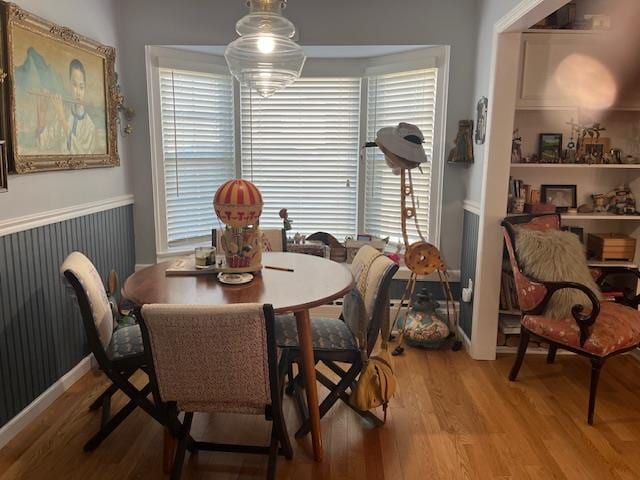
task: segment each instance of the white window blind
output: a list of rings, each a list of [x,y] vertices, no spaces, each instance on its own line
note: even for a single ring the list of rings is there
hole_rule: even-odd
[[[281,208],[287,208],[293,222],[293,230],[308,234],[318,231],[327,231],[339,237],[356,232],[357,200],[357,171],[359,140],[360,78],[301,78],[292,85],[268,98],[263,98],[245,88],[241,88],[242,177],[255,182],[263,194],[265,205],[260,224],[265,227],[277,227],[283,225],[278,213]]]
[[[162,142],[163,150],[167,232],[168,246],[175,246],[181,243],[190,243],[210,236],[216,220],[212,205],[213,196],[220,184],[234,176],[234,126],[233,85],[231,76],[207,74],[169,69],[159,69],[162,125]]]
[[[369,77],[368,88],[367,121],[367,131],[368,139],[374,139],[378,130],[383,127],[395,126],[401,122],[413,123],[420,128],[425,138],[424,147],[428,157],[432,158],[436,96],[437,68],[431,68]],[[402,240],[400,206],[400,177],[392,173],[379,149],[367,149],[365,205],[365,232],[383,237],[389,236],[391,241],[396,242]],[[430,186],[431,182],[431,167],[427,164],[422,164],[423,174],[417,169],[412,170],[414,189],[417,205],[417,215],[422,233],[428,238]],[[417,241],[418,237],[413,218],[407,221],[407,230],[411,241]]]

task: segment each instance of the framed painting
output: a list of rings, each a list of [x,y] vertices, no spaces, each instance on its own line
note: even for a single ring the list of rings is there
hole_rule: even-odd
[[[7,177],[8,173],[7,168],[6,145],[6,143],[4,140],[0,140],[0,193],[6,192],[8,187],[7,184]]]
[[[4,3],[5,64],[8,75],[6,88],[8,92],[8,117],[6,122],[9,128],[8,149],[10,166],[15,173],[28,173],[42,171],[116,166],[120,164],[117,148],[117,114],[118,94],[115,70],[115,50],[78,34],[68,28],[58,26],[30,13],[11,3]]]
[[[577,185],[541,185],[541,199],[542,203],[548,203],[553,204],[556,208],[556,212],[567,212],[569,208],[577,208]]]

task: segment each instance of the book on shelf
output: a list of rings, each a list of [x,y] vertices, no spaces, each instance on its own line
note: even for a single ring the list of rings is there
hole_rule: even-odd
[[[517,291],[513,274],[511,270],[503,270],[501,279],[500,300],[500,309],[503,310],[510,311],[519,310],[519,306],[517,296]]]
[[[501,316],[499,319],[499,330],[502,334],[507,335],[520,334],[520,318],[513,316]]]

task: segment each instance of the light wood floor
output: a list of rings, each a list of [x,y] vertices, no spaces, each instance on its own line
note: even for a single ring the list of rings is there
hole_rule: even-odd
[[[517,383],[508,383],[506,376],[513,358],[505,355],[494,362],[473,362],[465,352],[426,352],[410,349],[396,363],[401,391],[392,404],[387,426],[370,430],[350,409],[340,403],[323,420],[326,461],[316,465],[309,459],[309,438],[294,443],[295,453],[293,461],[279,460],[279,479],[388,479],[511,478],[640,479],[640,364],[631,357],[613,359],[604,367],[594,427],[585,424],[589,370],[586,361],[572,356],[559,356],[555,365],[545,365],[543,356],[528,356]],[[138,410],[95,451],[89,455],[82,452],[83,441],[98,427],[99,415],[87,412],[87,406],[105,385],[104,378],[89,373],[0,452],[0,479],[161,479],[162,428]],[[187,460],[183,479],[218,479],[263,478],[265,465],[263,457],[201,452]],[[268,430],[261,418],[197,415],[193,436],[224,441],[267,441]],[[291,433],[298,422],[291,401],[286,399],[286,410]]]

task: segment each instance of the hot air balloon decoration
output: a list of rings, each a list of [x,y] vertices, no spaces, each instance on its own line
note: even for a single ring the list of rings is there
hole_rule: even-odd
[[[215,213],[219,219],[225,226],[221,239],[221,247],[225,255],[226,265],[225,272],[255,272],[261,270],[262,248],[262,235],[259,229],[259,219],[262,212],[263,204],[262,196],[258,188],[251,182],[240,179],[233,179],[224,183],[218,188],[213,201]]]

